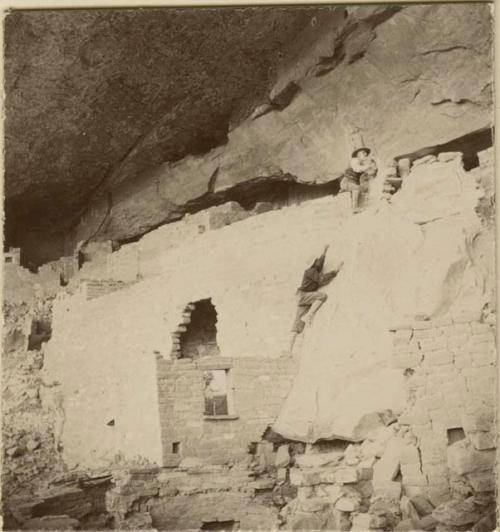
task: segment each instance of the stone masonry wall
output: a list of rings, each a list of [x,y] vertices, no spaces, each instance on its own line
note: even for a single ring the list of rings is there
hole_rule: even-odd
[[[418,321],[395,330],[392,364],[407,374],[409,406],[398,422],[409,425],[417,438],[421,458],[404,462],[401,467],[402,483],[406,491],[423,489],[434,504],[448,500],[455,491],[468,491],[479,492],[493,490],[495,482],[494,472],[496,437],[494,418],[496,401],[495,380],[495,339],[493,327],[480,321],[481,315],[463,314],[432,321]],[[464,439],[455,442],[451,436],[454,432]]]
[[[63,455],[66,463],[93,466],[107,464],[118,452],[129,458],[140,455],[156,463],[162,462],[161,432],[158,416],[157,368],[169,363],[173,345],[172,333],[177,330],[187,304],[210,297],[217,313],[217,341],[221,357],[246,361],[234,365],[235,397],[240,421],[210,421],[212,434],[222,425],[237,427],[253,439],[259,436],[276,414],[289,378],[288,371],[277,362],[289,345],[291,327],[296,311],[295,292],[304,270],[321,251],[336,225],[350,215],[348,194],[309,201],[299,206],[270,211],[212,231],[193,234],[191,238],[180,238],[175,247],[170,246],[173,228],[166,226],[144,236],[141,240],[107,256],[114,272],[135,271],[128,279],[136,281],[118,290],[89,299],[84,283],[73,293],[60,293],[54,304],[52,337],[47,346],[44,367],[48,378],[62,382],[66,418],[63,434]],[[162,435],[167,447],[173,441],[183,441],[193,455],[203,455],[203,441],[198,440],[194,451],[194,435],[200,435],[199,418],[180,435]],[[189,406],[176,401],[176,408],[183,409],[187,419],[197,400],[191,395]],[[250,399],[254,392],[251,382],[261,384],[261,398]],[[260,363],[263,368],[244,384],[242,376],[246,371],[249,376]],[[333,249],[326,260],[329,269],[339,258]],[[176,382],[177,389],[187,383],[188,370]],[[210,440],[218,437],[205,431],[200,433]],[[242,449],[240,439],[234,447],[236,454]],[[193,394],[188,383],[183,394]],[[255,402],[262,400],[260,413]],[[196,405],[196,417],[202,413]]]
[[[160,422],[162,430],[163,460],[164,465],[177,465],[186,456],[200,457],[205,462],[217,464],[240,458],[248,453],[248,447],[251,442],[259,442],[266,428],[275,418],[291,384],[294,369],[294,365],[290,357],[281,357],[276,359],[207,357],[197,361],[187,360],[170,361],[159,358],[158,363],[158,379]],[[204,369],[219,369],[229,369],[230,377],[230,393],[232,397],[233,412],[224,419],[208,419],[204,414],[203,381],[202,377]],[[182,450],[177,454],[172,454],[173,442],[179,442]]]

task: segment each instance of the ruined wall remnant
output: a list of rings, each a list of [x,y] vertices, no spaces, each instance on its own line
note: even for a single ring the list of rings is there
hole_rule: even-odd
[[[66,426],[66,457],[90,462],[119,451],[134,454],[149,448],[145,456],[161,462],[164,451],[171,454],[173,443],[181,443],[184,453],[210,457],[199,440],[208,422],[203,417],[201,368],[188,360],[172,365],[159,397],[144,382],[156,387],[156,370],[166,364],[179,340],[173,339],[188,303],[210,298],[217,312],[217,343],[221,357],[233,360],[235,373],[239,360],[278,359],[288,344],[290,326],[296,308],[293,295],[309,257],[320,252],[325,243],[331,244],[326,268],[341,259],[346,263],[335,282],[325,288],[330,297],[302,339],[298,375],[275,423],[275,430],[287,438],[310,441],[333,436],[351,439],[358,420],[369,410],[389,408],[400,414],[406,402],[405,376],[388,363],[391,324],[398,320],[413,320],[415,315],[446,316],[466,309],[479,311],[492,298],[484,282],[491,277],[491,263],[483,259],[483,271],[475,269],[469,245],[484,231],[474,210],[480,193],[473,176],[462,169],[460,154],[445,154],[415,162],[402,190],[392,197],[392,204],[374,204],[362,214],[351,218],[346,194],[271,211],[216,230],[201,233],[194,230],[187,241],[174,225],[163,227],[107,256],[107,275],[125,265],[135,268],[135,281],[127,287],[91,300],[77,294],[59,300],[46,368],[62,374],[83,359],[92,379],[80,372],[67,380],[66,399],[76,392],[79,400],[68,401],[72,419],[88,418],[87,443],[79,442],[80,425]],[[174,389],[184,381],[199,385],[198,391],[178,404]],[[149,443],[130,437],[128,432],[136,422],[152,435]],[[98,422],[92,422],[93,401],[109,401]],[[274,407],[266,409],[261,428],[277,413]],[[172,412],[163,419],[161,429],[157,416],[158,408]],[[92,371],[93,364],[108,364],[108,373]],[[192,424],[192,430],[174,428],[173,419],[179,419],[179,426]],[[114,428],[99,429],[111,419],[115,420]],[[110,387],[107,374],[113,374],[117,382]],[[248,402],[236,400],[236,412]],[[272,388],[277,376],[263,385]],[[92,342],[100,330],[98,347]],[[235,385],[235,399],[243,384]],[[381,379],[388,384],[379,390]],[[244,447],[241,440],[234,449]]]
[[[118,272],[135,267],[137,281],[111,293],[88,299],[86,282],[72,294],[63,295],[55,302],[52,337],[47,348],[45,370],[63,382],[66,418],[63,441],[65,459],[68,463],[104,464],[120,451],[131,458],[138,454],[162,464],[162,438],[166,448],[180,441],[184,451],[196,455],[204,453],[200,437],[205,431],[227,433],[223,423],[233,427],[228,433],[236,433],[236,426],[255,440],[275,416],[289,380],[289,370],[278,364],[270,364],[269,371],[255,370],[256,384],[262,387],[262,401],[269,395],[269,404],[248,404],[252,387],[242,381],[243,362],[248,359],[250,373],[261,364],[281,358],[289,340],[289,332],[295,312],[294,294],[310,254],[320,253],[325,240],[331,232],[331,218],[340,220],[349,215],[348,196],[341,195],[264,213],[212,231],[196,232],[187,240],[181,227],[165,226],[107,256],[107,272]],[[217,343],[221,356],[233,360],[235,410],[240,420],[216,421],[203,419],[202,370],[185,358],[171,366],[172,335],[178,328],[187,304],[210,298],[217,313]],[[198,398],[188,386],[184,392],[193,395],[178,403],[168,381],[161,385],[167,388],[158,397],[157,370],[165,371],[163,363],[179,376],[174,386],[180,390],[188,377],[199,381]],[[174,403],[174,419],[194,422],[191,428],[175,428],[183,438],[171,434],[172,418],[166,413]],[[247,444],[238,438],[233,453],[245,453]],[[160,414],[169,428],[161,438]],[[65,377],[72,366],[80,369]],[[106,424],[113,418],[116,423],[111,427]],[[315,224],[307,223],[313,217]]]
[[[481,313],[465,313],[433,321],[416,322],[406,328],[399,328],[394,335],[394,348],[392,364],[406,373],[409,398],[407,409],[399,419],[399,423],[410,426],[417,439],[420,456],[420,475],[414,475],[414,468],[402,468],[402,484],[406,491],[421,489],[435,505],[449,500],[454,491],[469,494],[494,491],[495,481],[494,471],[496,436],[494,424],[496,399],[495,394],[495,343],[494,330],[490,325],[481,322]],[[451,435],[460,429],[463,433],[456,441]]]

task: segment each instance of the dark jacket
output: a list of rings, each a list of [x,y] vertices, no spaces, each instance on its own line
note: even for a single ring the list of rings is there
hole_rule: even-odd
[[[300,285],[299,290],[307,292],[312,292],[327,284],[337,275],[338,271],[332,271],[325,274],[321,273],[324,265],[325,255],[323,255],[315,260],[312,266],[306,270],[305,270],[301,286]]]

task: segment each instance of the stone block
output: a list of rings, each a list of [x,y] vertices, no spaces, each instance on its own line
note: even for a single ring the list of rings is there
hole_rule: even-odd
[[[439,523],[439,521],[435,519],[431,514],[425,516],[415,523],[416,527],[415,525],[416,530],[431,531],[435,530],[436,528]]]
[[[454,358],[453,354],[450,350],[446,349],[436,349],[438,350],[432,351],[428,354],[429,358],[429,363],[432,365],[440,365],[451,364]]]
[[[276,453],[275,460],[275,464],[276,468],[280,468],[285,467],[290,463],[290,459],[289,446],[287,445],[281,445],[278,449]]]
[[[424,351],[435,351],[441,349],[445,349],[447,346],[447,338],[443,336],[439,337],[427,339],[423,339],[420,341],[421,349]]]
[[[471,345],[487,343],[492,345],[493,347],[494,343],[494,337],[491,331],[490,332],[478,334],[473,334],[470,338],[470,343]]]
[[[321,470],[316,473],[321,484],[333,484],[337,482],[337,471],[336,471],[332,469],[327,469],[325,470]]]
[[[339,450],[326,453],[306,453],[295,456],[295,462],[298,467],[303,468],[323,467],[329,465],[333,465],[339,463],[343,456],[343,451]]]
[[[448,485],[440,485],[436,486],[432,486],[428,488],[427,494],[429,499],[431,503],[437,507],[438,505],[443,503],[451,499],[451,494]]]
[[[370,530],[370,521],[372,516],[367,513],[356,513],[352,515],[352,531],[366,531]]]
[[[325,530],[334,531],[348,531],[352,529],[351,516],[350,512],[344,512],[335,508],[331,513],[326,525]]]
[[[412,327],[415,331],[420,330],[425,330],[432,329],[434,328],[434,324],[432,321],[428,320],[417,320],[412,323]]]
[[[477,473],[472,473],[467,476],[470,484],[475,492],[486,492],[495,491],[495,481],[494,470],[490,471],[485,471]]]
[[[361,441],[367,439],[375,433],[376,431],[385,426],[385,424],[381,416],[378,412],[373,412],[364,415],[360,420],[353,430],[353,436],[355,440]]]
[[[462,416],[462,425],[464,430],[467,434],[472,432],[483,431],[487,431],[494,430],[493,417],[484,412],[480,412],[475,414],[466,414]],[[478,407],[482,409],[482,405]]]
[[[408,487],[417,487],[422,488],[426,487],[428,483],[427,482],[426,477],[422,474],[418,474],[420,475],[416,475],[410,476],[408,475],[403,478],[403,485],[405,486],[405,490],[408,491]]]
[[[422,356],[420,352],[415,351],[410,353],[401,353],[397,352],[393,353],[391,360],[392,366],[396,368],[406,369],[407,368],[413,368],[420,365],[422,360]]]
[[[358,475],[360,480],[371,480],[373,477],[373,466],[376,461],[376,457],[371,457],[360,462],[358,466]]]
[[[453,500],[445,502],[434,509],[431,515],[435,519],[440,523],[451,527],[468,525],[477,522],[481,517],[481,513],[471,500]]]
[[[460,152],[442,152],[438,154],[438,161],[442,163],[451,162],[449,161],[457,160],[461,161],[464,155]]]
[[[297,496],[298,500],[303,500],[314,496],[315,491],[313,487],[309,486],[300,486],[298,487]]]
[[[335,508],[343,512],[354,512],[358,510],[360,506],[360,500],[356,498],[346,496],[339,498],[335,504]]]
[[[427,498],[422,495],[417,494],[417,495],[410,496],[410,500],[417,511],[420,517],[422,517],[431,514],[434,509],[434,507]]]
[[[400,460],[402,465],[420,464],[420,455],[417,446],[413,445],[402,445],[401,450]]]
[[[440,327],[436,331],[439,335],[443,335],[447,337],[449,337],[455,335],[455,332],[454,325],[451,324]]]
[[[468,434],[469,438],[475,449],[480,450],[487,450],[496,448],[497,444],[497,435],[493,432],[474,432]]]
[[[358,469],[354,467],[343,467],[334,473],[334,479],[336,483],[343,484],[348,484],[355,483],[359,480]]]
[[[47,530],[51,531],[60,530],[77,530],[80,526],[79,521],[66,515],[50,515],[32,519],[25,522],[22,527],[23,530]]]
[[[399,470],[401,460],[401,456],[403,444],[401,438],[394,437],[389,440],[383,454],[378,462],[374,465],[373,474],[373,479],[374,485],[377,483],[394,480]]]
[[[297,486],[303,486],[304,479],[303,476],[303,472],[296,468],[291,468],[290,471],[290,483]]]
[[[288,469],[286,468],[279,468],[278,470],[277,468],[276,477],[278,482],[285,482],[287,478],[287,473]]]
[[[400,504],[400,508],[403,519],[408,519],[419,520],[420,516],[410,499],[405,495],[401,497]]]
[[[323,498],[317,497],[312,497],[299,501],[298,507],[300,511],[313,513],[316,512],[320,512],[326,509],[329,505],[329,501]]]
[[[404,519],[398,523],[394,529],[394,530],[399,531],[413,531],[420,530],[419,526],[417,526],[417,522],[411,519]]]
[[[374,480],[373,485],[374,491],[374,495],[377,496],[393,500],[398,500],[401,496],[402,487],[399,482],[391,481],[381,481],[375,482]]]
[[[319,512],[315,513],[297,512],[293,516],[289,521],[286,527],[292,530],[300,531],[309,530],[322,530],[326,524],[327,518],[324,514]]]
[[[412,498],[416,496],[424,496],[426,492],[426,487],[428,486],[417,486],[405,484],[403,486],[404,492],[408,497]]]
[[[453,323],[459,324],[472,322],[481,320],[482,311],[479,309],[476,311],[458,311],[452,314]]]
[[[403,478],[403,482],[404,484],[406,478],[412,478],[420,476],[422,474],[421,469],[421,467],[419,463],[415,463],[411,464],[402,464],[401,467],[401,474]]]
[[[314,488],[315,493],[319,496],[327,498],[330,503],[333,504],[342,496],[344,495],[345,489],[343,486],[334,484],[321,484]]]
[[[295,485],[302,486],[312,486],[320,483],[320,471],[301,471],[293,467],[290,471],[290,482]]]
[[[472,334],[474,335],[479,334],[489,334],[493,336],[492,330],[490,326],[484,323],[480,323],[474,322],[471,325]]]
[[[393,337],[393,345],[396,345],[405,344],[409,343],[411,339],[413,334],[413,330],[409,328],[407,329],[400,329],[396,331]]]

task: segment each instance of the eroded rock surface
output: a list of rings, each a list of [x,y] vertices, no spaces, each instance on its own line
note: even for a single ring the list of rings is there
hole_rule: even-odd
[[[147,11],[113,12],[101,19],[93,13],[82,13],[82,26],[65,23],[64,14],[54,15],[39,23],[37,14],[10,15],[6,33],[13,36],[7,50],[7,211],[17,217],[20,241],[29,237],[22,232],[22,220],[35,219],[53,232],[55,226],[69,228],[68,221],[79,224],[69,237],[70,247],[85,239],[127,239],[181,216],[193,200],[213,201],[206,193],[222,192],[257,179],[295,179],[306,183],[325,182],[340,176],[348,161],[353,136],[360,133],[381,160],[444,143],[491,125],[491,17],[488,5],[457,5],[449,6],[393,6],[345,9],[283,10],[170,11],[168,15],[150,17]],[[34,55],[32,34],[64,26],[59,38],[44,38]],[[125,47],[121,41],[126,25],[148,35],[147,45],[130,39]],[[47,131],[31,141],[29,136],[20,136],[26,123],[31,123],[30,131]],[[13,51],[37,57],[37,62],[12,60]],[[69,63],[62,53],[69,48],[78,59]],[[190,43],[180,51],[180,38]],[[49,52],[52,66],[46,66]],[[21,203],[20,193],[28,192]],[[52,254],[62,254],[60,246]]]

